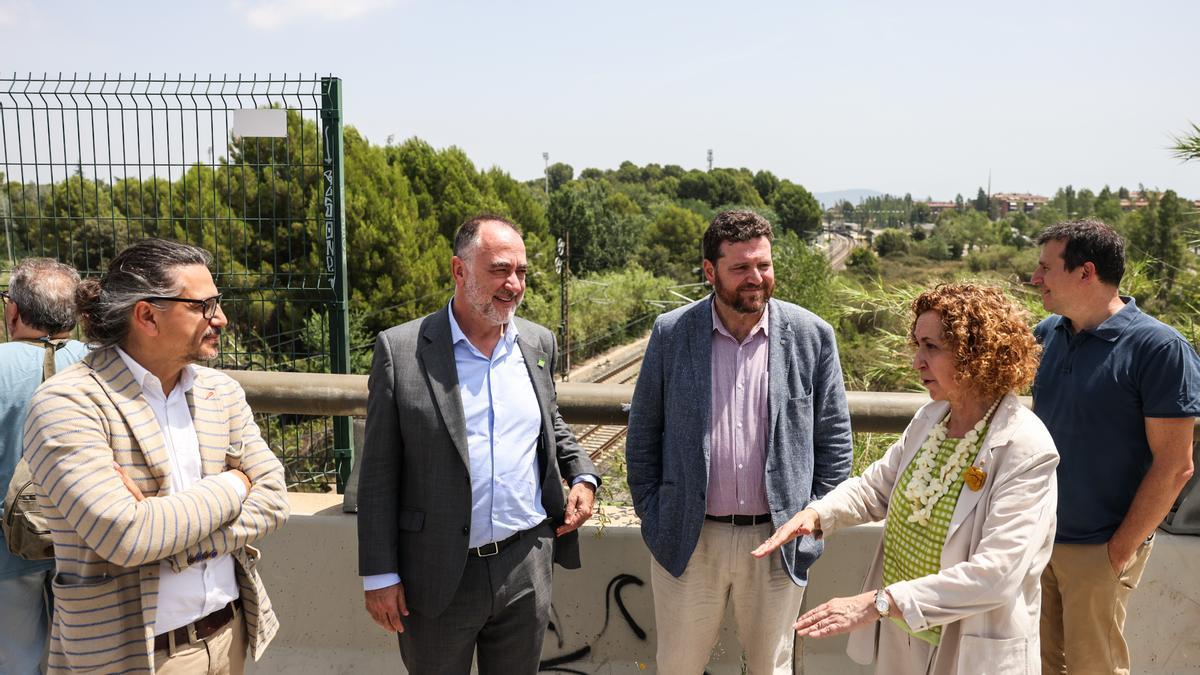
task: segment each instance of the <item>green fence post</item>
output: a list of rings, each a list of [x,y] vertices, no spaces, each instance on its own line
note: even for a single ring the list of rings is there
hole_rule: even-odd
[[[349,374],[349,337],[347,259],[345,248],[344,207],[343,142],[341,78],[322,78],[322,102],[321,117],[323,161],[323,215],[325,235],[325,272],[332,277],[334,296],[328,307],[331,373]],[[353,446],[351,436],[351,417],[335,417],[333,422],[334,438],[334,458],[337,465],[337,492],[344,493],[353,463]]]

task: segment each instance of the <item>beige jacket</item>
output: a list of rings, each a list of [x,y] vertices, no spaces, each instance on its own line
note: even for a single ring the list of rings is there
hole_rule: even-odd
[[[250,545],[281,526],[289,515],[283,468],[261,436],[240,386],[224,373],[199,367],[188,398],[200,447],[204,478],[180,494],[169,493],[171,464],[158,422],[127,367],[114,349],[100,349],[43,384],[33,398],[25,429],[25,456],[42,490],[39,498],[52,524],[57,571],[53,584],[54,612],[49,651],[49,672],[153,672],[153,643],[161,560],[169,560],[174,570],[225,553],[232,555],[248,633],[250,653],[257,660],[279,627],[256,568],[258,552]],[[242,469],[253,485],[244,501],[223,481],[214,479],[228,465]],[[148,499],[135,501],[111,465],[117,461]]]
[[[981,491],[963,488],[951,520],[938,573],[887,587],[908,625],[915,630],[944,626],[931,672],[946,675],[958,673],[977,675],[1039,672],[1040,576],[1050,557],[1055,529],[1057,498],[1055,469],[1060,458],[1042,422],[1011,393],[1002,399],[975,462],[988,473]],[[819,514],[825,537],[845,527],[884,519],[897,479],[916,455],[932,427],[946,414],[947,402],[933,402],[921,408],[898,442],[860,476],[846,481],[826,497],[809,505]],[[877,623],[851,633],[847,652],[858,664],[878,663],[877,672],[891,672],[892,655],[878,652]],[[863,587],[866,592],[882,585],[883,545],[881,541]]]

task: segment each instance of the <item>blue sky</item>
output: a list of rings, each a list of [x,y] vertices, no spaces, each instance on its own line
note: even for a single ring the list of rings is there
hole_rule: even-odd
[[[1129,2],[759,2],[755,3],[659,2],[414,2],[402,0],[213,0],[206,2],[0,0],[1,71],[14,72],[328,73],[343,77],[346,120],[375,142],[418,136],[437,146],[458,145],[481,167],[496,165],[522,179],[541,175],[543,151],[575,167],[615,167],[623,160],[702,167],[709,147],[717,165],[765,168],[817,191],[864,188],[945,199],[972,194],[992,174],[992,190],[1050,193],[1060,185],[1170,188],[1200,198],[1200,163],[1182,164],[1166,150],[1171,136],[1200,121],[1200,4],[1189,0]]]

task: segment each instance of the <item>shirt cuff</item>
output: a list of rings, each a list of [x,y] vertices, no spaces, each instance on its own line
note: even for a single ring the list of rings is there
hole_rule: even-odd
[[[586,482],[594,487],[598,487],[599,483],[598,477],[592,474],[581,474],[572,478],[571,485],[572,487],[581,482]]]
[[[362,577],[363,587],[364,591],[371,591],[386,588],[400,583],[400,576],[396,573],[384,573],[386,574],[369,575]]]
[[[248,494],[245,484],[241,479],[228,472],[223,472],[217,475],[218,480],[223,480],[237,493],[239,501],[244,501]]]

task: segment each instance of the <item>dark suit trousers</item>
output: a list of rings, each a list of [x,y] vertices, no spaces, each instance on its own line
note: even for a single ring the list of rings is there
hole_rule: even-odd
[[[442,674],[447,675],[465,675],[470,672],[473,652],[478,648],[477,662],[479,675],[533,675],[537,673],[551,606],[554,533],[552,525],[548,521],[532,530],[497,555],[484,558],[469,556],[459,585],[449,607],[435,618],[415,611],[403,620],[405,631],[398,636],[404,665],[412,675]]]

